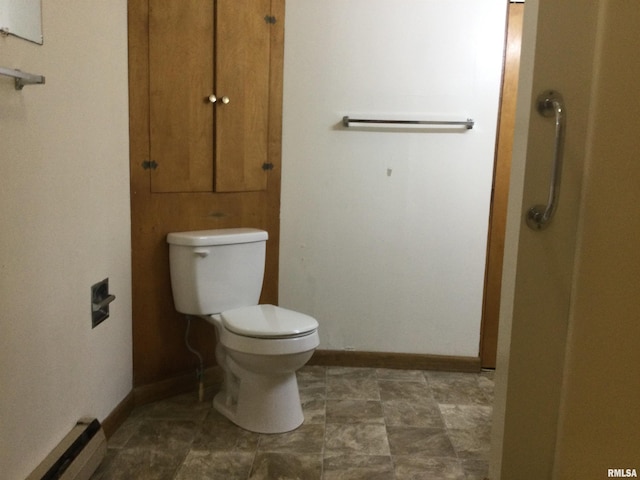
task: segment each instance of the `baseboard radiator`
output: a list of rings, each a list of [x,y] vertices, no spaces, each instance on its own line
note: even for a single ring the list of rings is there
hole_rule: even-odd
[[[106,438],[100,422],[96,419],[81,419],[64,438],[31,474],[26,480],[88,480],[100,464],[105,455],[107,447]]]

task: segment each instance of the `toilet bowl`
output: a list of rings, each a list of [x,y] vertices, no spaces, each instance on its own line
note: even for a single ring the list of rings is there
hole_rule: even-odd
[[[219,341],[216,353],[217,362],[222,366],[225,376],[223,388],[214,398],[214,408],[239,426],[251,431],[263,433],[280,433],[292,430],[300,426],[304,420],[295,372],[308,361],[319,344],[316,321],[309,316],[271,305],[257,305],[203,317],[216,327]],[[297,323],[298,328],[284,329],[265,324],[262,328],[251,328],[264,319],[277,317],[288,318],[292,325]],[[230,328],[244,325],[242,334],[235,332]]]
[[[224,381],[221,391],[214,397],[214,408],[240,427],[258,433],[282,433],[295,429],[303,423],[303,415],[295,372],[308,361],[319,344],[318,322],[310,316],[273,305],[258,305],[264,271],[266,231],[244,228],[171,233],[166,237],[170,247],[170,268],[172,289],[176,310],[189,315],[197,315],[213,325],[217,333],[216,359],[224,374]]]

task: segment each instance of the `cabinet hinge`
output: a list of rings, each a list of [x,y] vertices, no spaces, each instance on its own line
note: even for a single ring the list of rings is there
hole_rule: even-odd
[[[153,160],[149,161],[143,161],[142,164],[143,169],[147,170],[150,169],[155,170],[158,166],[157,162],[156,162]]]
[[[276,22],[277,21],[275,16],[266,15],[264,18],[265,22],[269,24],[275,24]]]
[[[274,167],[273,163],[269,163],[265,162],[264,164],[263,162],[262,168],[264,171],[268,171],[273,169]]]

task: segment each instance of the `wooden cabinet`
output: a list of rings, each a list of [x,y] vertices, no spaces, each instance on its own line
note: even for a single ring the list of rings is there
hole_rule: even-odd
[[[134,386],[147,397],[162,398],[176,379],[181,386],[196,381],[193,373],[197,360],[184,346],[185,318],[174,309],[170,283],[167,232],[243,227],[261,228],[269,232],[265,273],[261,303],[278,303],[278,271],[284,34],[285,1],[278,0],[128,0],[129,103],[132,258],[133,360]],[[201,352],[206,366],[215,365],[214,329],[201,319],[194,319],[191,332],[192,345]],[[227,104],[208,102],[211,94],[230,97]]]
[[[150,157],[147,164],[152,192],[232,192],[265,190],[270,164],[268,157],[270,38],[273,22],[270,0],[149,0],[149,73]]]

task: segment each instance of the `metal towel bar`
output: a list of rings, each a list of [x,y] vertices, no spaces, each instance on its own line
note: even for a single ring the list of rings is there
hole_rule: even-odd
[[[15,79],[15,90],[21,90],[25,85],[38,84],[45,84],[45,77],[41,75],[36,75],[28,73],[15,69],[11,69],[3,67],[0,67],[0,75],[8,76]]]
[[[374,124],[410,125],[455,126],[463,126],[467,129],[472,129],[475,123],[474,120],[469,118],[464,121],[452,121],[436,120],[432,121],[420,120],[393,120],[371,119],[353,119],[348,116],[344,116],[342,120],[343,126],[348,127],[353,123]]]

